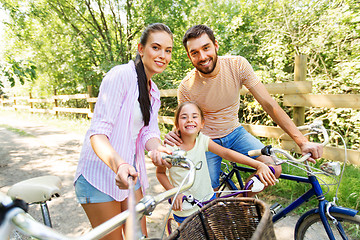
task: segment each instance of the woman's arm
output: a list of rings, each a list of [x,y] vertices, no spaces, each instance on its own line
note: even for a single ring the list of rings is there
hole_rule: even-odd
[[[108,166],[116,173],[116,185],[121,189],[128,189],[128,184],[127,179],[129,175],[134,176],[134,182],[136,182],[138,174],[135,170],[135,168],[123,160],[121,156],[117,153],[110,143],[106,135],[98,134],[99,135],[94,135],[90,137],[90,141],[93,149],[97,156]]]
[[[276,179],[275,175],[270,170],[267,165],[259,161],[253,159],[249,157],[237,152],[227,148],[225,148],[210,139],[209,141],[208,150],[213,153],[227,160],[238,163],[247,165],[256,169],[260,179],[267,187],[268,183],[270,185],[275,185]]]
[[[162,159],[161,154],[162,153],[171,154],[171,151],[165,147],[161,144],[160,139],[159,139],[155,137],[153,138],[151,138],[146,142],[145,147],[147,151],[151,152],[151,156],[150,156],[152,161],[155,166],[164,166],[168,168],[172,167],[171,166],[168,162]]]

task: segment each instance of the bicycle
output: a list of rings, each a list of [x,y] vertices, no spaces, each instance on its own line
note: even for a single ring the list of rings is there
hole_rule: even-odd
[[[93,229],[89,232],[79,237],[68,237],[45,225],[34,220],[30,215],[26,213],[28,205],[25,201],[11,198],[5,194],[0,192],[0,240],[8,239],[9,235],[13,228],[15,228],[26,235],[39,239],[49,240],[54,239],[60,240],[77,239],[87,240],[90,239],[99,239],[124,223],[130,217],[130,211],[128,210],[121,213]],[[187,180],[183,185],[159,194],[153,197],[146,194],[134,208],[136,214],[135,218],[137,223],[143,215],[151,215],[157,204],[174,196],[180,192],[185,191],[191,187],[194,181],[195,175],[195,167],[191,161],[180,155],[175,154],[166,158],[171,163],[173,167],[183,167],[189,169]]]
[[[320,236],[327,237],[332,240],[335,239],[360,239],[360,216],[355,214],[359,212],[353,209],[342,207],[335,204],[337,197],[335,197],[333,202],[326,201],[319,179],[328,187],[326,183],[317,176],[319,174],[334,175],[334,173],[341,174],[340,180],[338,182],[339,187],[344,169],[344,166],[340,172],[340,165],[335,167],[330,164],[321,167],[321,170],[311,167],[305,160],[311,155],[307,154],[299,159],[295,158],[286,151],[281,149],[267,146],[260,150],[249,152],[250,156],[266,155],[271,157],[276,165],[287,163],[303,170],[307,173],[307,177],[285,174],[280,174],[280,179],[284,179],[297,182],[310,184],[312,188],[284,208],[279,204],[275,204],[270,207],[273,214],[272,220],[274,223],[283,218],[289,213],[304,203],[308,201],[314,196],[318,199],[318,207],[313,209],[301,215],[295,226],[294,236],[295,240],[310,239],[308,236],[313,229],[318,237]],[[231,180],[234,175],[239,182],[241,189],[245,187],[240,172],[247,172],[252,173],[256,170],[247,167],[239,166],[232,164],[233,169],[223,172],[220,177],[221,178],[220,191],[226,187],[232,190],[238,189],[234,182]],[[320,134],[324,137],[323,146],[329,142],[327,130],[323,127],[322,122],[315,122],[312,124],[300,127],[300,130],[308,130],[312,134]],[[280,158],[279,154],[286,159]]]

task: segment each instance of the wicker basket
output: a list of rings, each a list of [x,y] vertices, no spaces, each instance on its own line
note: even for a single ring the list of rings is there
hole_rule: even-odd
[[[199,239],[242,239],[263,240],[276,239],[269,209],[265,203],[259,200],[252,198],[219,198],[211,202],[187,218],[167,239],[184,239],[188,240]]]

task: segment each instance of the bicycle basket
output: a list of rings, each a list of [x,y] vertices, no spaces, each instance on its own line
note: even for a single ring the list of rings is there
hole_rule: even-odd
[[[190,216],[180,225],[178,229],[174,230],[168,239],[249,239],[253,240],[272,239],[276,239],[270,212],[269,207],[262,201],[252,198],[218,198],[208,204]]]

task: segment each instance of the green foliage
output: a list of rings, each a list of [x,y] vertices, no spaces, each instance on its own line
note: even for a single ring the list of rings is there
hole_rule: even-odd
[[[15,86],[16,81],[19,81],[23,86],[25,82],[26,81],[34,81],[36,78],[36,67],[33,62],[28,60],[26,61],[23,60],[17,61],[8,56],[6,60],[3,64],[0,65],[0,73],[4,76],[6,80],[10,82],[12,88],[13,87]],[[0,87],[4,87],[3,83],[0,80]]]
[[[207,24],[213,29],[220,46],[219,55],[241,55],[248,59],[261,80],[265,83],[293,81],[294,75],[294,56],[299,53],[308,55],[307,79],[313,82],[313,92],[317,94],[360,94],[360,6],[358,1],[348,0],[299,0],[263,0],[259,1],[237,0],[192,0],[128,0],[122,1],[94,0],[34,0],[30,1],[16,0],[0,0],[0,2],[9,15],[6,32],[8,43],[5,53],[13,59],[28,59],[36,69],[37,78],[30,82],[28,87],[34,96],[46,97],[53,94],[54,90],[59,94],[85,93],[88,85],[92,85],[95,96],[104,74],[115,65],[125,63],[134,58],[141,31],[150,23],[163,22],[170,27],[174,35],[174,47],[171,61],[167,69],[153,79],[161,89],[176,89],[181,79],[193,68],[182,45],[182,36],[188,28],[196,24]],[[360,122],[359,110],[339,109],[317,109],[307,108],[306,113],[306,121],[311,121],[317,118],[323,119],[330,128],[338,131],[346,137],[348,145],[355,149],[360,147]],[[272,121],[251,96],[243,96],[241,100],[240,118],[243,123],[274,125]],[[166,99],[162,106],[162,113],[172,113],[176,105],[176,99]],[[281,96],[275,96],[276,100],[281,103]],[[291,108],[284,109],[291,115]],[[7,71],[2,69],[2,76]]]

